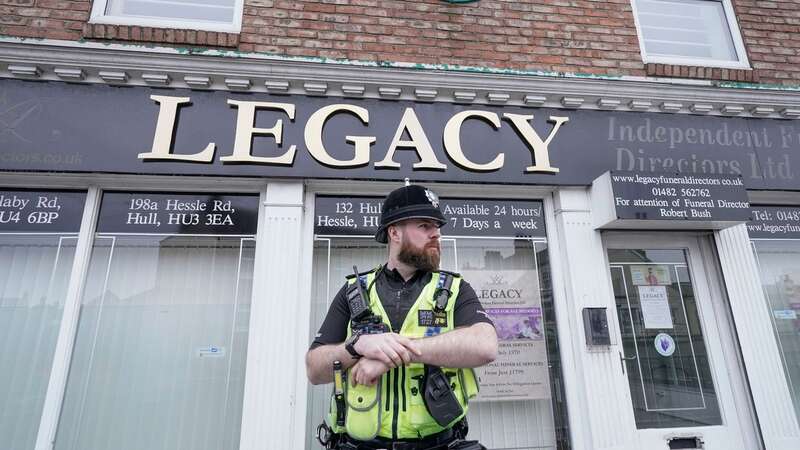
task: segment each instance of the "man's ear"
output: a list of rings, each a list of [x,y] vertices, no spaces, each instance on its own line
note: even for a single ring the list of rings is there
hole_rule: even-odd
[[[391,241],[398,241],[399,243],[400,238],[400,234],[401,232],[399,226],[392,224],[394,225],[389,225],[387,228],[387,232],[388,240]]]

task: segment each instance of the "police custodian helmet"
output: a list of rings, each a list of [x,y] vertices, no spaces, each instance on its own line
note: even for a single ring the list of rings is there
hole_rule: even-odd
[[[381,243],[388,243],[387,227],[402,220],[415,218],[420,219],[430,219],[436,221],[440,227],[446,224],[446,220],[439,208],[439,200],[437,195],[425,187],[417,185],[407,185],[391,192],[386,198],[382,207],[380,225],[374,238]]]

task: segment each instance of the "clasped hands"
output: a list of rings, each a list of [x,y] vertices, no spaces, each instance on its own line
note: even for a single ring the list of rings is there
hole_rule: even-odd
[[[369,386],[374,385],[383,374],[394,368],[411,363],[414,356],[422,356],[417,342],[396,333],[381,333],[379,334],[365,334],[359,338],[354,347],[357,352],[363,356],[350,370],[349,376],[353,386],[360,384]]]

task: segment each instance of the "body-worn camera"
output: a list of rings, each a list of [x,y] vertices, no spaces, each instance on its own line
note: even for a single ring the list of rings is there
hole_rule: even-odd
[[[388,328],[385,323],[383,323],[380,316],[373,315],[365,320],[360,322],[356,322],[352,323],[353,330],[358,332],[361,334],[378,334],[388,332]]]

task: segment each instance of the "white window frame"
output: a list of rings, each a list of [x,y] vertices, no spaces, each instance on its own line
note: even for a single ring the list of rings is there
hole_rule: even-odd
[[[639,19],[636,0],[630,0],[640,46],[641,57],[644,63],[656,63],[673,65],[694,66],[733,69],[750,69],[750,66],[741,33],[731,1],[732,0],[694,0],[697,1],[712,1],[721,3],[724,11],[728,27],[728,31],[730,32],[738,61],[733,61],[705,58],[696,58],[673,56],[649,56],[646,51],[644,38]]]
[[[123,25],[149,27],[171,29],[182,29],[204,31],[232,33],[238,33],[242,30],[243,0],[235,0],[234,7],[233,21],[228,24],[189,20],[149,18],[128,16],[107,14],[105,12],[109,0],[94,0],[92,8],[89,23],[96,24]]]

